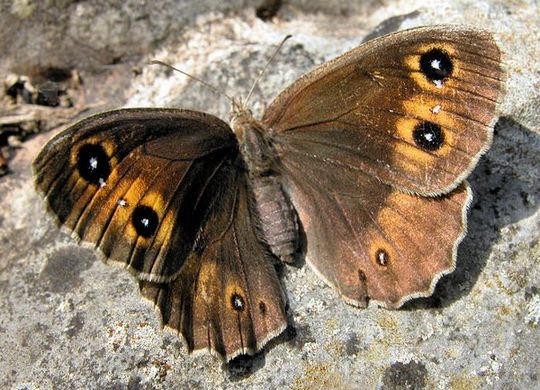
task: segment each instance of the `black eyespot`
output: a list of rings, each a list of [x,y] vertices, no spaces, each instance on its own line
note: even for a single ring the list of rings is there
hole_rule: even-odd
[[[358,271],[358,292],[357,299],[360,305],[366,307],[367,307],[368,302],[369,298],[368,289],[367,277],[364,271],[360,269]]]
[[[77,168],[82,178],[95,185],[104,185],[111,172],[111,168],[109,160],[109,157],[104,149],[101,145],[93,144],[85,144],[79,149],[77,157]]]
[[[134,211],[132,215],[132,223],[137,233],[144,238],[148,238],[152,236],[155,232],[158,226],[159,219],[157,213],[151,208],[147,206],[138,206]]]
[[[267,307],[266,309],[266,304],[262,301],[260,301],[259,304],[259,309],[262,315],[265,315],[266,313]]]
[[[375,255],[375,257],[376,263],[381,266],[384,267],[388,266],[389,260],[390,260],[389,257],[388,253],[384,250],[382,249],[378,249]]]
[[[453,64],[451,59],[449,55],[444,51],[438,48],[434,48],[423,54],[420,59],[420,69],[429,80],[436,81],[434,80],[440,81],[450,76],[453,70]]]
[[[367,278],[364,271],[360,270],[358,270],[358,277],[361,284],[365,284],[367,280]]]
[[[416,144],[421,148],[428,151],[434,151],[439,149],[442,145],[444,141],[444,135],[442,131],[440,126],[434,123],[425,121],[418,124],[415,128],[413,132],[413,138]]]
[[[245,309],[245,305],[243,297],[241,295],[234,293],[231,297],[231,304],[233,309],[240,312],[244,310]]]

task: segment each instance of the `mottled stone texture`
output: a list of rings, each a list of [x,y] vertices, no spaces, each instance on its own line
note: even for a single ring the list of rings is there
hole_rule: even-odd
[[[210,356],[189,356],[177,335],[162,332],[150,305],[140,300],[135,283],[124,271],[103,265],[90,250],[79,247],[53,225],[33,187],[30,163],[51,133],[36,135],[8,153],[11,173],[0,178],[0,387],[22,389],[77,388],[127,388],[131,389],[214,388],[378,388],[523,389],[539,387],[540,257],[540,204],[539,48],[538,7],[533,1],[398,1],[394,2],[288,1],[269,22],[255,18],[256,1],[42,1],[2,1],[0,16],[0,70],[31,74],[53,67],[80,71],[84,95],[74,95],[79,105],[90,112],[124,105],[173,106],[203,110],[227,119],[229,103],[208,89],[162,67],[148,65],[149,60],[157,58],[173,64],[237,96],[245,95],[275,44],[288,33],[294,34],[254,92],[255,112],[301,73],[374,35],[419,25],[442,23],[468,23],[492,30],[506,53],[507,89],[492,147],[469,179],[476,196],[469,215],[469,233],[460,247],[457,270],[440,282],[433,297],[412,302],[396,312],[372,307],[362,311],[346,305],[307,268],[287,268],[282,279],[289,297],[291,328],[254,359],[240,359],[227,366]],[[34,123],[38,130],[46,129],[57,111],[51,107],[44,121]]]

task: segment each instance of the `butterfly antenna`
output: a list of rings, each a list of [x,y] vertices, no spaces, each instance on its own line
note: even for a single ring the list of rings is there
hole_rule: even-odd
[[[194,80],[199,82],[213,91],[218,94],[225,97],[229,100],[230,100],[232,104],[236,104],[235,103],[234,99],[227,94],[221,90],[208,83],[201,79],[164,62],[157,60],[152,60],[149,64],[154,64],[161,65],[178,72],[184,75],[189,77]]]
[[[272,62],[287,40],[291,38],[292,36],[293,35],[288,35],[284,37],[284,38],[275,50],[268,61],[264,67],[260,72],[257,78],[253,84],[249,92],[243,105],[246,106],[249,100],[253,93],[255,88],[259,82],[266,71],[268,67]]]

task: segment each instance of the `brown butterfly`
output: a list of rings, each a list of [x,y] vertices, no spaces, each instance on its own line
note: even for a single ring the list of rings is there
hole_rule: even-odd
[[[388,308],[397,308],[411,298],[431,295],[438,278],[454,270],[457,247],[466,232],[466,213],[473,197],[465,179],[490,144],[496,107],[502,91],[501,53],[489,33],[466,27],[440,26],[411,29],[370,41],[302,76],[275,99],[259,122],[243,104],[233,103],[230,125],[211,115],[179,109],[126,109],[107,112],[87,118],[51,139],[34,162],[37,186],[60,223],[71,229],[78,238],[98,246],[105,261],[123,266],[138,279],[141,293],[159,308],[163,324],[183,335],[189,351],[207,349],[230,359],[239,354],[253,354],[286,328],[285,297],[275,270],[274,259],[291,262],[302,245],[308,264],[349,304],[364,307],[370,299]]]

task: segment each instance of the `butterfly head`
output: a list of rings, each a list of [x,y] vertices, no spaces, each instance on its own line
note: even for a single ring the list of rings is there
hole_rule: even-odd
[[[237,138],[241,144],[244,137],[245,129],[249,127],[251,123],[256,122],[251,111],[242,100],[233,99],[232,102],[230,114],[230,123],[231,127]]]

